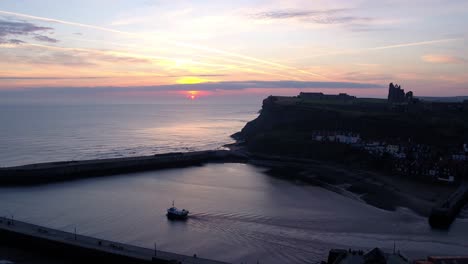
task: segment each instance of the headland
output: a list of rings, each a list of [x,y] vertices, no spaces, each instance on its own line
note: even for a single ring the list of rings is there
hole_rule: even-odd
[[[163,154],[139,157],[45,163],[5,168],[0,168],[0,186],[14,186],[42,184],[92,177],[101,177],[133,172],[202,165],[213,162],[240,162],[267,167],[271,176],[320,186],[385,210],[395,210],[399,207],[406,207],[424,216],[430,216],[434,208],[444,208],[444,204],[456,204],[457,210],[450,213],[454,217],[465,202],[465,195],[451,195],[465,182],[468,169],[468,101],[447,103],[419,100],[410,92],[405,93],[399,85],[389,84],[389,99],[359,98],[345,94],[329,95],[321,93],[304,93],[291,97],[270,96],[264,100],[260,114],[256,119],[246,124],[242,131],[233,135],[237,143],[227,146],[230,150],[219,150]],[[462,197],[453,201],[451,197]],[[462,205],[457,200],[464,200]]]

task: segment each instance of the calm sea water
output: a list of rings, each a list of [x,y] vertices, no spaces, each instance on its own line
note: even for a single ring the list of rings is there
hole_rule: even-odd
[[[262,263],[315,263],[325,259],[330,248],[366,248],[381,247],[391,251],[394,241],[400,250],[410,256],[422,256],[426,254],[466,254],[468,250],[468,219],[457,220],[449,232],[438,232],[430,229],[425,218],[416,215],[408,210],[389,212],[381,210],[317,187],[299,185],[271,177],[263,173],[265,169],[243,164],[210,164],[206,166],[122,175],[108,178],[91,179],[27,188],[0,188],[0,211],[5,215],[14,214],[14,218],[73,232],[75,226],[79,233],[152,248],[156,242],[159,249],[237,263],[254,263],[258,260]],[[166,219],[165,211],[174,199],[177,206],[189,209],[193,216],[185,222],[171,222]]]
[[[364,248],[381,247],[391,251],[394,245],[411,258],[430,254],[466,254],[468,250],[468,218],[458,219],[448,232],[430,230],[426,219],[406,209],[390,212],[381,210],[317,187],[303,185],[274,178],[264,173],[266,169],[244,164],[209,164],[204,166],[139,173],[22,188],[0,188],[0,214],[29,222],[72,232],[76,226],[78,233],[153,248],[156,242],[158,249],[237,263],[308,263],[316,263],[326,258],[329,248]],[[236,107],[229,105],[183,105],[176,107],[169,105],[140,106],[135,106],[1,107],[0,147],[2,164],[13,165],[44,161],[149,154],[160,152],[216,148],[230,142],[229,135],[239,130],[245,122],[255,117],[259,106]],[[176,206],[191,210],[192,216],[187,222],[171,222],[166,219],[165,212],[173,200]]]
[[[11,166],[42,162],[147,155],[178,151],[187,151],[213,149],[220,148],[225,144],[234,142],[229,136],[242,128],[246,122],[255,118],[261,106],[257,104],[209,104],[202,102],[189,102],[184,104],[124,105],[38,106],[16,105],[0,106],[0,166]]]

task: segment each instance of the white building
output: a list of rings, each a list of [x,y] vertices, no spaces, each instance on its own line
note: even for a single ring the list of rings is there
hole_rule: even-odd
[[[339,143],[350,144],[355,144],[359,142],[360,140],[360,136],[358,135],[348,135],[338,134],[340,135],[336,135],[336,141],[341,142]]]
[[[452,155],[452,158],[453,160],[462,161],[468,160],[468,156],[464,154],[456,154]]]
[[[324,136],[320,135],[315,135],[314,138],[315,141],[323,141],[324,140]]]
[[[395,154],[399,152],[399,148],[400,149],[398,145],[387,145],[386,147],[386,151],[391,154]]]
[[[406,154],[401,152],[396,152],[398,153],[391,153],[394,157],[400,159],[404,159],[406,158]]]

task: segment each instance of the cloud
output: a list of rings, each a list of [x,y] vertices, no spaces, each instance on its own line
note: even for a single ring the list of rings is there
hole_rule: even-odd
[[[226,74],[191,74],[187,75],[169,75],[164,77],[171,77],[175,78],[184,77],[222,77],[229,76]]]
[[[41,35],[37,35],[33,37],[35,38],[33,39],[44,42],[55,43],[60,42],[56,39]]]
[[[124,63],[141,64],[152,64],[153,60],[151,59],[131,54],[121,53],[113,51],[107,51],[87,49],[71,48],[66,48],[54,46],[50,46],[39,44],[25,43],[17,48],[22,48],[27,53],[0,53],[2,56],[2,62],[37,64],[38,65],[51,65],[74,66],[82,66],[86,67],[99,65],[103,63],[118,64]]]
[[[463,64],[467,62],[467,60],[462,58],[449,55],[433,54],[426,54],[428,55],[423,55],[421,58],[424,62],[442,64]]]
[[[265,20],[277,20],[296,19],[305,22],[313,23],[318,24],[347,24],[359,22],[360,23],[365,22],[369,22],[373,20],[373,18],[367,17],[354,16],[350,15],[344,13],[349,11],[349,9],[330,9],[326,10],[290,10],[276,11],[262,12],[254,14],[248,16],[254,19]]]
[[[381,85],[363,83],[343,82],[319,82],[297,81],[286,81],[238,81],[216,82],[212,82],[192,84],[161,85],[157,86],[143,87],[139,89],[150,90],[240,90],[252,88],[268,89],[289,88],[295,89],[314,88],[381,88]]]
[[[68,77],[52,77],[34,76],[0,76],[0,80],[66,80],[85,79],[98,79],[113,78],[111,77],[106,77],[92,76],[88,76]]]
[[[6,40],[0,38],[0,44],[9,44],[18,45],[26,42],[24,42],[24,41],[16,39],[12,39]]]
[[[41,32],[53,30],[52,28],[48,27],[37,26],[37,25],[28,22],[20,21],[12,21],[0,20],[0,43],[17,44],[25,43],[23,40],[13,39],[6,40],[7,37],[12,36],[30,36],[32,35],[34,39],[43,42],[55,43],[59,41],[57,40],[40,34],[37,32]]]
[[[237,58],[239,61],[244,62],[248,61],[252,65],[261,68],[265,68],[265,67],[285,70],[293,70],[302,74],[313,75],[318,77],[327,79],[325,77],[314,73],[306,72],[297,68],[254,57],[232,52],[214,48],[211,48],[207,46],[194,45],[186,42],[175,41],[167,38],[160,39],[167,43],[180,48],[196,50],[203,52],[207,52],[231,58]],[[74,22],[30,15],[6,11],[0,10],[0,14],[10,15],[24,18],[56,23],[86,28],[128,36],[137,37],[141,39],[147,39],[147,34],[130,32],[109,28]]]
[[[30,94],[53,95],[56,93],[65,94],[85,94],[121,92],[145,92],[168,91],[188,91],[193,90],[206,91],[229,90],[262,89],[305,89],[310,88],[335,89],[378,89],[384,87],[377,84],[350,82],[319,82],[297,81],[284,80],[282,81],[237,81],[215,82],[211,82],[192,84],[174,84],[166,85],[144,86],[118,87],[70,87],[52,88],[48,87],[42,88],[38,87],[34,88],[27,88],[15,90],[1,91],[0,89],[0,94],[4,93],[15,94]],[[28,78],[26,77],[16,77],[19,78]],[[94,78],[92,77],[83,77],[86,78]],[[8,78],[15,78],[13,77],[5,77]]]
[[[9,35],[28,35],[39,31],[43,31],[52,30],[52,28],[47,27],[43,27],[37,26],[31,23],[25,22],[14,22],[2,20],[0,20],[0,37],[5,37]]]

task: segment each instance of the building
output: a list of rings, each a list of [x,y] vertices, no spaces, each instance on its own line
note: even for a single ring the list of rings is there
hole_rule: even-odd
[[[352,250],[334,249],[329,252],[327,264],[408,264],[409,262],[407,258],[403,256],[398,252],[388,253],[383,252],[380,248],[374,248],[374,249],[366,253],[360,250],[356,251]]]
[[[425,260],[417,260],[412,263],[416,264],[468,264],[468,256],[430,256]]]
[[[349,134],[339,134],[337,135],[336,136],[336,141],[340,143],[349,144],[355,144],[359,142],[360,141],[360,137],[359,135]]]
[[[413,98],[414,96],[412,91],[405,93],[404,89],[402,89],[400,85],[391,83],[389,85],[388,102],[391,103],[398,103],[413,102]]]
[[[452,155],[452,159],[458,161],[464,161],[468,160],[468,156],[463,153],[464,154],[454,154]]]
[[[386,151],[391,154],[395,154],[399,152],[400,148],[398,145],[387,145],[386,147]]]
[[[346,144],[354,144],[359,143],[361,139],[359,134],[347,133],[339,132],[316,132],[312,134],[312,136],[313,140],[317,141],[321,141],[336,142]]]

